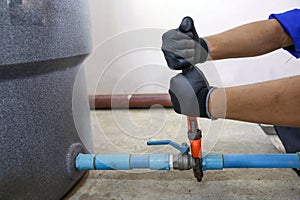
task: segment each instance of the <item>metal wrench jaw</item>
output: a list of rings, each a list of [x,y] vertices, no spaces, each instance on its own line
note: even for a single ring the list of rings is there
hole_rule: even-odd
[[[202,159],[200,158],[195,158],[194,160],[194,164],[195,163],[193,168],[194,176],[197,180],[199,182],[203,181],[202,180],[203,175],[202,164]]]

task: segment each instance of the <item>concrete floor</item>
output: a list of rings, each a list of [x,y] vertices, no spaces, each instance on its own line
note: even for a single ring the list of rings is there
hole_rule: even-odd
[[[300,199],[300,179],[291,169],[226,169],[221,171],[206,171],[202,182],[198,182],[194,179],[192,171],[150,171],[146,170],[130,171],[90,171],[65,199],[73,200],[86,199],[168,199],[272,199]],[[171,139],[179,143],[187,142],[186,131],[186,121],[185,117],[177,115],[170,109],[151,109],[149,110],[104,110],[91,112],[93,133],[94,153],[155,153],[159,152],[166,153],[177,153],[174,149],[167,147],[146,147],[146,140]],[[203,144],[205,152],[242,153],[279,153],[268,137],[257,124],[245,123],[227,120],[220,120],[212,121],[204,119],[199,119],[199,123],[203,132]]]

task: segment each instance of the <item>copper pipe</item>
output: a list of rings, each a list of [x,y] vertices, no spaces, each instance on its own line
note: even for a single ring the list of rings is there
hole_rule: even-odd
[[[90,95],[89,98],[90,105],[91,109],[99,109],[118,108],[145,108],[150,107],[156,104],[160,105],[166,108],[168,108],[172,107],[172,103],[168,94],[164,94],[160,93],[162,94],[135,94],[129,95],[125,94],[107,95]]]

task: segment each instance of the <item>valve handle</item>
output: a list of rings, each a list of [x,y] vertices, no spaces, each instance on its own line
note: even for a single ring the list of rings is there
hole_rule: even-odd
[[[147,144],[148,146],[161,145],[169,145],[180,151],[181,154],[188,153],[189,151],[190,150],[188,145],[180,145],[177,143],[170,140],[159,140],[157,141],[148,141]]]

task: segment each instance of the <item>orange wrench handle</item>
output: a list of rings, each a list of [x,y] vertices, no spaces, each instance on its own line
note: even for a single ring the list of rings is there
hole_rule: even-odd
[[[199,140],[190,140],[190,144],[192,156],[194,158],[201,158],[202,156],[201,143],[201,139],[197,139]]]
[[[188,116],[187,118],[188,124],[188,135],[190,142],[191,151],[193,158],[201,158],[202,154],[201,145],[201,131],[200,131],[198,126],[197,119],[196,117],[192,117]]]

